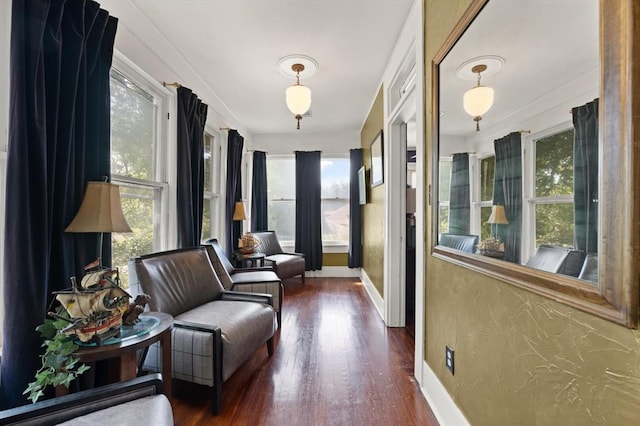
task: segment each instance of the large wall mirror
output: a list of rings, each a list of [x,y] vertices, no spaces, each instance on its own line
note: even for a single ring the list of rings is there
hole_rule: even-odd
[[[630,24],[639,17],[640,8],[630,0],[599,1],[595,0],[475,0],[433,60],[434,193],[433,255],[472,268],[632,328],[638,325],[639,272],[638,177],[638,138],[629,119],[638,108],[638,63],[633,64],[633,52],[639,50]]]

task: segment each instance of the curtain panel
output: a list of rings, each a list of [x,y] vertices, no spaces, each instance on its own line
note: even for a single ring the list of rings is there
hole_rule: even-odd
[[[350,173],[349,226],[349,237],[348,268],[357,268],[362,266],[362,217],[361,206],[359,202],[359,188],[358,171],[361,167],[363,158],[362,149],[350,149]]]
[[[261,151],[254,151],[253,158],[252,180],[253,178],[252,191],[251,220],[251,230],[255,232],[268,230],[268,215],[267,192],[267,180],[266,157],[266,153]]]
[[[7,408],[29,403],[22,393],[41,365],[42,341],[35,328],[44,321],[52,292],[70,286],[70,276],[82,277],[84,265],[95,259],[99,234],[65,234],[64,229],[71,222],[81,203],[87,182],[110,177],[110,89],[109,78],[117,20],[93,1],[14,0],[12,7],[10,78],[10,121],[8,143],[6,194],[4,294],[5,313],[0,398],[2,407]],[[108,233],[104,239],[103,262],[110,265],[110,238]]]
[[[469,157],[468,153],[458,153],[453,155],[450,192],[449,233],[457,235],[468,235],[470,232],[470,191],[469,168]]]
[[[522,230],[522,167],[521,136],[520,132],[513,132],[500,139],[494,141],[495,159],[494,192],[493,205],[504,205],[506,217],[509,222],[509,225],[492,225],[500,239],[504,242],[505,248],[504,259],[513,262],[520,263]]]
[[[591,253],[598,252],[598,148],[598,99],[572,110],[574,130],[574,227],[575,249]]]
[[[305,254],[306,270],[322,270],[322,234],[321,189],[321,151],[304,152],[296,150],[295,154],[296,162],[296,216],[295,239],[295,251]]]
[[[204,180],[204,129],[206,121],[208,106],[204,103],[189,89],[185,87],[178,87],[177,92],[177,194],[178,249],[200,245],[202,229]]]
[[[244,139],[236,130],[232,129],[228,133],[227,162],[226,196],[225,201],[225,216],[224,220],[225,226],[225,247],[226,253],[229,259],[233,259],[233,253],[237,246],[237,242],[241,235],[242,229],[242,221],[232,221],[236,201],[241,201],[242,197],[242,185],[241,176],[243,145]]]

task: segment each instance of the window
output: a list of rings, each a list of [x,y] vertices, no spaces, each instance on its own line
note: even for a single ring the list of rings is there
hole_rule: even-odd
[[[324,245],[348,245],[349,233],[349,202],[350,162],[348,158],[332,157],[326,157],[321,159],[321,193],[322,237]],[[295,158],[291,156],[267,156],[268,206],[268,220],[269,228],[275,230],[282,244],[293,246],[295,241]]]
[[[531,202],[533,218],[535,244],[534,248],[542,244],[556,245],[572,248],[574,243],[573,198],[573,147],[574,129],[569,129],[533,140],[534,174],[535,180]]]
[[[447,159],[441,159],[439,163],[439,194],[438,198],[439,202],[439,226],[438,224],[439,233],[447,233],[449,229],[449,208],[450,194],[451,174],[452,164],[451,157]]]
[[[348,158],[325,158],[321,160],[321,195],[322,199],[321,203],[322,215],[322,236],[323,244],[332,245],[348,245],[349,237],[349,218],[350,162]]]
[[[282,157],[278,156],[267,156],[267,171],[268,193],[267,198],[268,220],[269,229],[275,230],[281,243],[284,245],[294,246],[295,236],[295,158],[291,156]]]
[[[119,268],[121,281],[128,285],[127,265],[130,257],[156,251],[163,247],[162,238],[164,234],[161,223],[166,186],[164,182],[163,152],[161,135],[160,116],[164,115],[162,96],[153,92],[150,87],[143,87],[140,81],[136,81],[117,70],[112,69],[110,78],[111,86],[111,165],[112,181],[120,186],[121,201],[125,217],[132,230],[131,233],[112,233],[113,259],[113,266]]]
[[[480,239],[483,240],[491,236],[491,224],[487,223],[490,216],[493,202],[494,179],[495,171],[495,156],[491,156],[480,160],[480,227]]]
[[[219,141],[220,139],[208,133],[204,134],[204,183],[202,237],[202,242],[210,238],[215,238],[221,235],[219,224],[220,212],[220,184],[221,168],[222,148]]]

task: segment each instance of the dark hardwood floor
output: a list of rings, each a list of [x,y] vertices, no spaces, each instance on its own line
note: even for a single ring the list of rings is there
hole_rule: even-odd
[[[210,412],[209,388],[174,380],[172,403],[175,425],[438,425],[437,420],[419,390],[413,375],[413,339],[405,328],[386,328],[367,296],[363,284],[356,278],[307,278],[304,285],[297,278],[285,282],[285,295],[281,328],[277,335],[274,355],[269,359],[266,348],[260,350],[223,385],[223,410],[215,417]]]

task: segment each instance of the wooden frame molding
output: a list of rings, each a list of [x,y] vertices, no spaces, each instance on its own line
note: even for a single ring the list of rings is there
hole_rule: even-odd
[[[438,220],[432,219],[431,246],[433,256],[474,270],[630,328],[638,328],[640,311],[640,124],[636,125],[640,116],[640,19],[640,3],[635,0],[600,0],[600,48],[601,56],[600,123],[601,184],[599,194],[600,218],[599,286],[595,287],[571,277],[546,272],[500,260],[454,250],[437,244]],[[489,0],[474,0],[432,61],[432,105],[433,153],[432,194],[438,194],[439,124],[439,65],[457,41]],[[433,218],[438,218],[438,200],[431,205]]]

